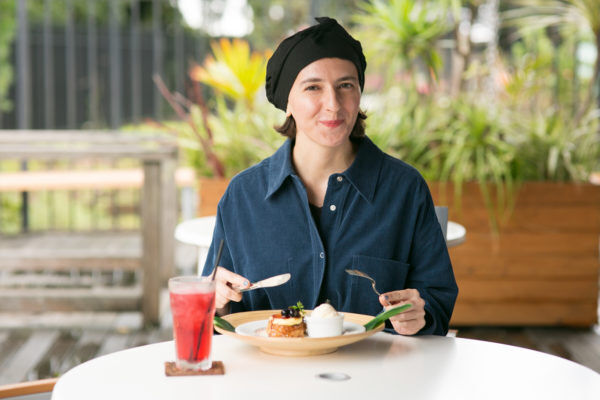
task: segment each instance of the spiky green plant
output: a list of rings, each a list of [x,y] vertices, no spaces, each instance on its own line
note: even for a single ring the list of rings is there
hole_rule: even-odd
[[[265,97],[257,96],[265,81],[266,65],[269,53],[250,52],[250,47],[247,42],[238,39],[231,41],[224,39],[212,44],[213,55],[206,58],[203,66],[193,66],[189,74],[196,83],[195,97],[192,101],[177,93],[170,92],[159,78],[154,78],[158,88],[180,118],[180,121],[163,121],[154,123],[177,137],[182,148],[184,148],[189,162],[196,170],[199,176],[230,177],[273,153],[284,139],[273,128],[280,116],[278,111],[267,102]],[[214,88],[215,94],[209,103],[204,101],[200,83]]]
[[[600,111],[596,109],[588,111],[581,120],[576,121],[570,113],[550,108],[545,110],[539,110],[534,114],[521,120],[514,120],[515,128],[520,132],[517,158],[520,177],[525,180],[576,181],[587,181],[592,170],[600,167],[600,136],[595,134],[600,126]]]
[[[600,108],[600,0],[511,0],[511,5],[515,6],[501,14],[504,25],[516,27],[519,33],[523,34],[535,30],[544,29],[550,27],[555,27],[566,37],[575,36],[579,38],[592,40],[595,44],[597,54],[594,69],[592,80],[586,101],[580,109],[578,115],[582,116],[587,111],[595,96]]]
[[[489,213],[492,232],[498,232],[498,216],[502,216],[512,209],[514,189],[516,178],[514,168],[516,153],[516,148],[509,133],[509,127],[500,110],[485,104],[478,98],[465,95],[454,99],[438,111],[449,113],[450,125],[441,132],[440,154],[442,155],[442,163],[439,177],[439,181],[453,181],[455,190],[455,196],[459,204],[463,182],[474,181],[478,182],[483,199]],[[497,195],[493,199],[490,185]]]
[[[399,70],[404,70],[413,73],[418,63],[423,63],[424,67],[435,77],[442,63],[441,58],[436,48],[437,41],[446,33],[452,29],[452,24],[448,20],[448,13],[451,8],[457,8],[458,1],[454,0],[428,1],[404,0],[392,0],[388,1],[375,0],[361,2],[358,7],[360,12],[352,19],[364,28],[359,34],[365,46],[368,60],[383,63],[388,71],[394,73]]]

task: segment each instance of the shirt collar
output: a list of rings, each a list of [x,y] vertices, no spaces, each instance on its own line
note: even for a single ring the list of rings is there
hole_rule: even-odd
[[[269,173],[268,177],[269,181],[268,190],[265,198],[269,198],[273,194],[279,189],[287,177],[295,174],[292,162],[292,155],[293,139],[287,139],[284,143],[270,158],[269,169]]]
[[[364,137],[359,143],[355,160],[347,170],[342,173],[368,202],[372,202],[377,184],[383,160],[383,153],[368,137]],[[280,188],[287,177],[295,174],[292,162],[292,154],[293,140],[289,139],[270,157],[269,172],[269,184],[266,198],[270,197]]]
[[[365,200],[372,202],[380,173],[384,154],[368,137],[364,137],[361,141],[357,150],[356,158],[347,170],[342,174],[347,178]]]

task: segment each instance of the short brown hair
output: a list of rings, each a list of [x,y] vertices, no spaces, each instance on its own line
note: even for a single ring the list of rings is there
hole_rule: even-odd
[[[278,126],[274,126],[275,130],[285,136],[291,139],[295,139],[296,135],[296,124],[294,118],[290,114],[282,124]],[[354,126],[350,134],[350,138],[351,140],[363,138],[365,135],[365,122],[367,115],[360,109]]]

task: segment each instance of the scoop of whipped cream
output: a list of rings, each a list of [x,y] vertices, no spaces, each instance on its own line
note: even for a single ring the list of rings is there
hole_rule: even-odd
[[[316,318],[330,318],[337,317],[338,315],[337,311],[329,304],[327,303],[323,303],[314,309],[311,314],[311,317]]]

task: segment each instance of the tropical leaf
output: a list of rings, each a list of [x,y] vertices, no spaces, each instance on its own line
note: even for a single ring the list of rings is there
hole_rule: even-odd
[[[364,325],[366,332],[376,328],[390,318],[411,308],[413,306],[408,303],[403,305],[399,306],[383,311],[376,316],[365,324]]]
[[[252,108],[257,94],[264,84],[266,72],[266,65],[270,52],[261,53],[251,52],[248,42],[238,39],[231,41],[222,38],[220,41],[211,43],[213,55],[206,58],[203,66],[194,66],[190,72],[190,77],[194,80],[206,84],[235,101],[243,100]]]
[[[215,326],[221,329],[231,332],[235,332],[235,327],[230,323],[226,320],[220,317],[215,315],[214,318],[213,322]]]
[[[441,66],[441,60],[436,49],[436,42],[446,33],[452,29],[452,25],[448,21],[447,15],[450,9],[458,9],[456,1],[435,1],[395,0],[387,1],[376,0],[363,2],[358,5],[361,12],[352,19],[362,26],[362,32],[358,32],[364,43],[369,43],[365,48],[368,60],[377,60],[393,73],[397,69],[413,70],[418,61],[424,63],[427,71],[432,71],[435,77]],[[391,58],[393,68],[388,67]]]

